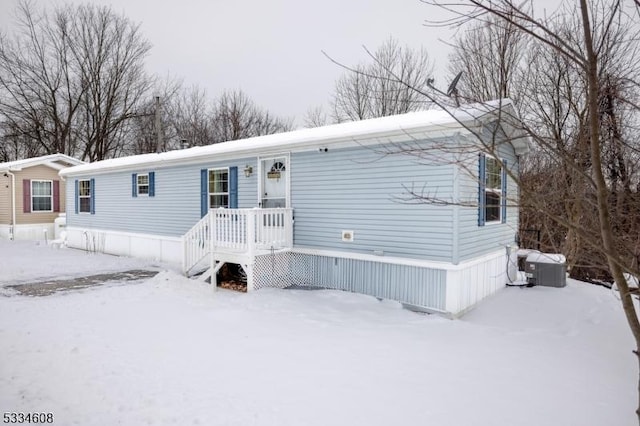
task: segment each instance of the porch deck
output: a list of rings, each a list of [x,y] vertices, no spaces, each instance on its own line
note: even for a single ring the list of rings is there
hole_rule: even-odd
[[[190,230],[183,237],[184,252],[183,271],[186,275],[209,268],[214,272],[220,266],[226,262],[235,263],[245,266],[252,264],[255,256],[272,252],[290,249],[293,245],[293,208],[280,208],[264,209],[260,208],[246,209],[231,209],[221,208],[211,210]]]

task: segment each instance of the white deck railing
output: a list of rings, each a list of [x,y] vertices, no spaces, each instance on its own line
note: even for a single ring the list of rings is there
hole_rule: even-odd
[[[197,265],[209,254],[211,249],[210,234],[210,214],[206,215],[200,220],[188,231],[183,236],[183,247],[184,251],[183,260],[183,272],[188,275],[196,265]]]
[[[250,257],[260,250],[291,248],[293,244],[293,210],[289,208],[281,208],[265,209],[256,208],[252,209],[213,209],[190,230],[184,236],[184,272],[188,273],[193,267],[199,263],[211,252],[245,254]]]

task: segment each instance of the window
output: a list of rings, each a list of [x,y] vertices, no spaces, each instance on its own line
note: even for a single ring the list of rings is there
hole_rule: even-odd
[[[133,173],[131,183],[132,181],[132,197],[136,197],[139,195],[154,197],[155,195],[155,172],[151,171],[150,172],[141,174]]]
[[[479,166],[479,200],[478,225],[483,226],[489,223],[506,223],[506,188],[507,184],[506,179],[506,160],[502,160],[481,154]]]
[[[31,212],[53,212],[53,181],[47,181],[31,180]]]
[[[81,213],[92,213],[92,189],[91,180],[78,180],[78,211]]]
[[[286,169],[285,164],[281,161],[277,161],[275,162],[274,162],[270,170],[272,172],[276,172],[285,171]]]
[[[60,180],[35,180],[23,179],[23,190],[22,197],[23,213],[40,212],[60,212]]]
[[[500,161],[491,157],[486,157],[485,174],[485,222],[496,222],[501,220],[501,207],[502,185],[502,165]]]
[[[149,175],[147,174],[138,174],[136,179],[137,193],[139,195],[149,195]]]
[[[200,197],[201,217],[204,217],[210,209],[222,207],[235,209],[238,208],[238,166],[231,166],[227,168],[205,169],[200,169]],[[151,192],[153,192],[153,178],[151,175]]]
[[[223,169],[211,169],[208,173],[209,179],[208,188],[209,204],[209,208],[229,207],[229,170],[225,168]]]

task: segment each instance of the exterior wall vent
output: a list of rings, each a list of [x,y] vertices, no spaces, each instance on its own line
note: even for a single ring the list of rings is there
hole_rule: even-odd
[[[353,242],[354,240],[354,231],[350,230],[342,230],[342,241],[345,242]]]

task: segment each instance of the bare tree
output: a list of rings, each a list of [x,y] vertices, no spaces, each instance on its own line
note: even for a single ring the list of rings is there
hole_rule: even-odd
[[[144,60],[151,46],[142,36],[137,25],[108,8],[89,5],[75,6],[69,5],[56,8],[52,13],[36,11],[30,3],[22,2],[18,9],[18,29],[14,37],[3,36],[0,40],[0,111],[5,139],[31,140],[42,153],[60,152],[91,161],[120,155],[123,151],[130,119],[135,116],[140,100],[144,98],[151,84],[143,69]]]
[[[589,142],[585,131],[588,109],[586,101],[587,82],[579,66],[555,49],[535,39],[526,40],[524,32],[508,19],[503,19],[489,14],[479,22],[470,22],[470,29],[457,39],[450,69],[453,73],[462,68],[466,71],[459,87],[464,99],[480,101],[494,97],[508,97],[518,100],[520,114],[546,146],[539,145],[523,162],[522,177],[525,197],[521,200],[521,235],[524,241],[533,227],[538,230],[541,240],[537,242],[544,249],[566,253],[571,277],[587,281],[611,281],[605,259],[590,247],[575,229],[558,225],[549,217],[538,213],[541,208],[573,223],[580,221],[594,225],[597,221],[596,209],[592,202],[592,191],[583,178],[591,166],[585,146]],[[602,87],[600,101],[600,119],[605,128],[609,129],[609,141],[602,146],[608,177],[612,187],[613,201],[620,213],[629,210],[628,202],[632,201],[628,188],[621,190],[621,181],[630,182],[638,169],[634,164],[627,165],[630,154],[627,143],[635,139],[628,133],[630,115],[624,113],[618,100],[623,91],[611,87],[614,80],[634,69],[628,62],[638,56],[628,43],[618,43],[628,37],[627,30],[615,20],[609,23],[607,32],[598,39],[600,79]],[[563,39],[567,44],[579,48],[583,43],[581,15],[570,9],[557,14],[548,24],[549,28]],[[617,223],[631,233],[628,215],[619,215]]]
[[[71,155],[78,155],[74,121],[80,106],[81,99],[87,88],[75,75],[77,71],[73,69],[73,55],[69,48],[70,11],[59,11],[53,19],[49,15],[37,13],[29,3],[23,2],[18,7],[18,25],[14,37],[10,38],[6,35],[0,36],[0,115],[4,139],[16,147],[16,157],[35,153],[46,154],[59,152]]]
[[[307,111],[304,118],[304,127],[309,128],[320,127],[328,124],[328,118],[322,106],[317,106],[309,109]]]
[[[495,17],[489,17],[486,21],[479,23],[474,23],[460,35],[456,39],[453,44],[453,51],[449,58],[448,70],[452,76],[462,72],[464,76],[460,81],[457,87],[460,98],[470,102],[481,102],[494,99],[511,98],[519,105],[518,90],[514,87],[521,79],[523,63],[528,41],[522,32],[507,20],[502,20]]]
[[[151,88],[151,82],[144,70],[144,61],[151,47],[150,43],[143,38],[139,30],[139,25],[132,24],[126,17],[114,13],[110,8],[87,5],[80,5],[71,14],[70,47],[77,65],[79,79],[86,88],[81,99],[81,110],[77,117],[78,133],[83,145],[82,158],[93,161],[119,155],[124,146],[130,121],[137,113],[137,108]]]
[[[30,137],[11,127],[10,123],[2,123],[0,126],[0,162],[5,162],[12,161],[24,158],[34,157],[44,154],[41,146],[33,141]]]
[[[458,84],[459,96],[467,102],[483,102],[491,99],[510,98],[514,100],[521,114],[540,136],[546,137],[546,143],[566,154],[559,157],[560,161],[566,157],[584,124],[585,107],[579,98],[585,93],[575,66],[554,50],[534,40],[528,40],[520,29],[508,19],[503,19],[489,14],[484,20],[471,22],[463,28],[454,43],[454,49],[450,57],[449,70],[452,74],[462,71],[464,76]],[[547,157],[554,154],[548,150],[536,149],[521,161],[522,184],[526,189],[521,200],[520,233],[521,241],[544,249],[566,253],[571,274],[581,270],[579,260],[585,253],[580,235],[569,229],[561,228],[538,212],[542,202],[545,209],[574,220],[585,213],[585,189],[579,177],[575,178],[575,170],[567,164],[558,164]],[[564,32],[569,40],[573,38],[579,25],[573,17],[554,23],[554,30]],[[528,238],[531,231],[536,231],[537,242]],[[528,198],[528,194],[536,194],[532,199]],[[542,192],[547,196],[538,197]]]
[[[163,144],[160,148],[161,151],[183,148],[185,146],[200,146],[291,130],[291,120],[281,119],[260,108],[242,91],[225,91],[217,98],[210,100],[205,90],[196,85],[185,89],[175,80],[165,80],[157,82],[154,92],[160,95],[159,111]],[[149,98],[139,109],[135,119],[130,144],[133,153],[155,152],[157,148],[157,115],[158,111],[155,99]]]
[[[189,146],[201,146],[211,144],[214,138],[213,130],[214,128],[210,103],[207,98],[206,91],[197,86],[193,86],[185,91],[181,91],[175,98],[171,105],[171,114],[170,121],[174,129],[176,136],[181,140],[185,139]]]
[[[532,223],[542,231],[543,243],[558,248],[567,255],[572,277],[588,281],[612,281],[606,260],[599,249],[592,247],[575,227],[555,226],[551,216],[540,216],[537,212],[541,207],[574,223],[588,224],[597,230],[598,222],[594,188],[585,177],[591,177],[592,162],[589,150],[590,137],[588,132],[589,108],[587,101],[588,82],[582,67],[547,45],[535,41],[527,61],[527,84],[521,84],[522,111],[526,111],[527,121],[539,138],[544,138],[544,145],[540,144],[529,162],[533,166],[523,170],[524,185],[533,196],[530,208],[522,208],[522,222],[525,228],[530,228]],[[598,54],[599,85],[598,118],[600,124],[601,152],[604,170],[611,193],[609,202],[618,242],[622,242],[629,235],[635,235],[630,205],[634,200],[630,185],[638,176],[639,171],[633,145],[638,136],[632,125],[633,115],[626,111],[622,99],[631,95],[628,87],[622,87],[618,81],[629,78],[635,67],[628,62],[638,57],[634,45],[624,42],[629,36],[629,28],[613,20],[608,24],[606,34],[595,31]],[[584,44],[580,13],[566,13],[549,26],[565,40],[578,47]],[[623,253],[632,253],[637,258],[638,248],[619,246]],[[554,185],[554,181],[563,183],[556,193],[546,192]],[[536,167],[533,161],[554,166]]]
[[[259,107],[243,92],[239,90],[226,91],[214,101],[212,114],[213,136],[213,143],[242,139],[257,136],[277,133],[290,130],[292,126],[291,120],[278,118]]]
[[[433,73],[433,66],[425,49],[413,50],[408,47],[402,47],[395,39],[390,39],[370,55],[372,62],[367,64],[360,64],[345,72],[336,83],[332,100],[332,111],[333,119],[337,122],[356,120],[393,115],[426,108],[429,102],[420,92],[426,90],[429,81]]]
[[[640,323],[634,300],[638,298],[640,290],[629,282],[625,273],[640,278],[637,253],[638,235],[630,234],[640,221],[640,216],[637,209],[639,197],[631,182],[638,179],[637,173],[632,177],[628,166],[637,162],[638,142],[625,133],[623,123],[636,122],[640,108],[629,99],[637,99],[638,75],[637,39],[640,34],[637,15],[626,10],[624,1],[595,1],[579,0],[575,6],[539,20],[522,5],[506,0],[493,1],[473,0],[446,3],[435,0],[422,0],[426,3],[443,8],[454,14],[443,25],[460,25],[473,21],[485,22],[497,20],[517,29],[530,41],[552,51],[567,74],[557,73],[553,77],[579,83],[556,84],[552,90],[578,90],[576,94],[547,97],[541,103],[539,113],[555,124],[548,129],[556,129],[572,120],[565,133],[555,135],[543,132],[534,124],[526,129],[545,161],[541,170],[556,171],[560,166],[570,169],[571,188],[581,188],[576,196],[583,198],[582,212],[592,207],[596,214],[592,216],[578,214],[574,216],[545,211],[544,202],[537,207],[537,213],[580,236],[583,243],[602,260],[601,264],[618,288],[622,307],[636,343],[635,353],[640,363]],[[571,16],[576,17],[577,26],[570,32],[560,30],[555,24]],[[628,199],[630,203],[618,205],[618,197]],[[553,105],[553,99],[562,99],[559,105]],[[529,190],[518,181],[523,192]],[[531,199],[542,194],[529,193]],[[628,214],[635,225],[628,226],[629,219]],[[637,415],[640,422],[640,400]]]
[[[592,261],[596,258],[579,232],[571,227],[559,226],[549,215],[541,216],[537,212],[541,206],[574,224],[596,211],[589,203],[589,187],[584,178],[589,172],[588,152],[585,148],[585,122],[587,114],[585,81],[579,67],[556,50],[542,43],[533,40],[525,62],[527,66],[520,87],[521,108],[529,124],[545,145],[539,144],[526,164],[531,165],[523,170],[523,186],[528,185],[524,194],[531,194],[531,198],[524,198],[521,217],[523,229],[537,228],[542,230],[543,250],[550,245],[556,250],[566,254],[571,277],[586,280],[603,279],[601,265]],[[555,32],[563,34],[565,39],[577,46],[581,45],[580,24],[575,14],[562,16],[555,22],[549,24]],[[557,189],[545,196],[545,183]],[[536,162],[547,165],[543,168],[536,167]]]
[[[130,123],[126,146],[129,154],[138,154],[169,150],[180,147],[180,140],[178,123],[180,122],[181,112],[175,104],[180,102],[183,90],[181,81],[174,78],[167,77],[162,79],[156,79],[151,92],[155,95],[146,97],[144,101],[139,104],[134,117]],[[157,145],[161,140],[161,146]],[[160,138],[157,137],[160,131]]]

